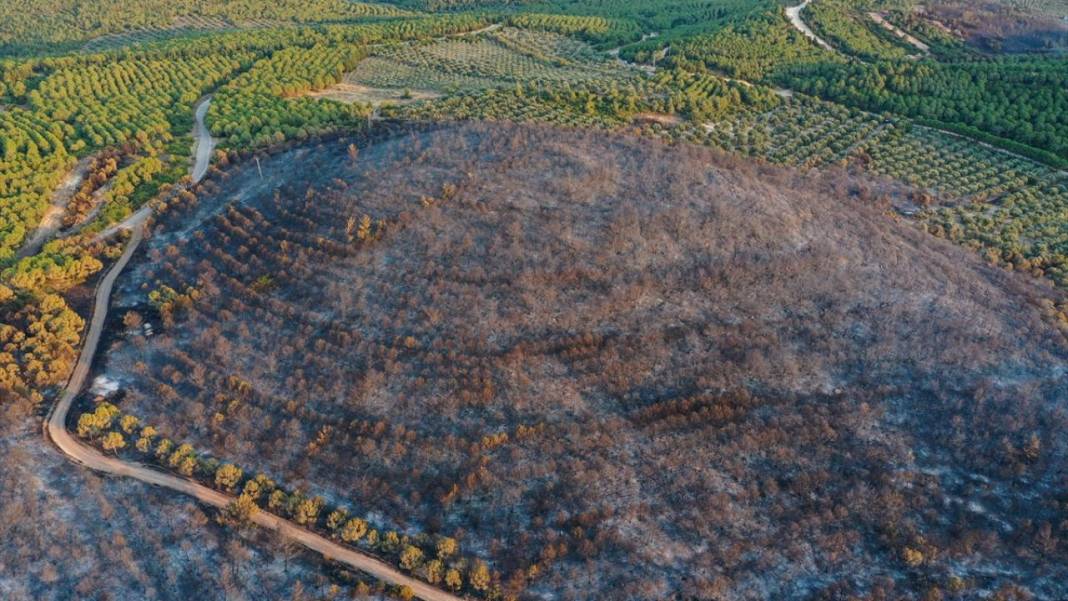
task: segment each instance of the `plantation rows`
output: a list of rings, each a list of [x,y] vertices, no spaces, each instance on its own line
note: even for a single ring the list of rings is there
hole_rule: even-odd
[[[82,52],[93,53],[135,45],[143,44],[177,36],[201,32],[216,32],[232,28],[232,24],[221,18],[213,17],[193,16],[195,17],[179,17],[170,25],[151,26],[120,33],[106,35],[86,42],[82,48]],[[266,27],[278,24],[270,21],[258,21],[254,20],[241,24],[246,28]]]
[[[1061,59],[1030,58],[1003,58],[950,64],[906,61],[840,65],[818,64],[790,67],[775,78],[789,88],[849,106],[877,112],[891,112],[988,142],[1052,165],[1068,165],[1068,74]]]
[[[725,120],[709,123],[704,141],[709,144],[748,155],[762,157],[772,162],[807,167],[816,167],[841,162],[854,150],[885,127],[884,120],[874,115],[808,99],[798,97],[769,111],[743,113]]]
[[[363,55],[363,47],[349,46],[316,46],[310,49],[287,48],[259,61],[247,72],[238,77],[219,92],[209,111],[209,120],[213,134],[222,138],[231,146],[277,142],[292,137],[305,137],[311,133],[346,124],[350,125],[367,116],[363,107],[294,97],[302,93],[322,89],[339,82],[346,70],[351,69]]]
[[[587,44],[566,36],[552,33],[540,33],[514,28],[504,28],[491,32],[487,37],[516,52],[544,62],[556,65],[564,65],[606,62],[604,55]]]
[[[597,16],[578,16],[550,14],[526,13],[511,17],[508,22],[512,25],[521,29],[543,31],[578,37],[590,43],[597,48],[609,48],[640,40],[642,32],[635,21]]]
[[[455,39],[436,42],[428,45],[397,45],[377,50],[375,56],[360,63],[348,79],[353,82],[374,87],[432,89],[475,89],[507,84],[535,82],[574,83],[618,75],[625,72],[594,53],[588,46],[551,34],[533,34],[516,30],[507,30],[493,35],[469,39]]]
[[[1044,265],[1061,265],[1068,234],[1061,225],[1067,204],[1063,181],[1042,165],[953,135],[802,96],[779,102],[743,88],[728,88],[722,79],[662,71],[655,80],[641,79],[621,84],[580,86],[565,93],[535,87],[467,92],[438,102],[405,107],[398,114],[415,119],[488,119],[550,122],[569,126],[620,128],[642,110],[691,118],[676,125],[665,122],[644,126],[650,135],[710,145],[775,162],[808,168],[857,161],[873,172],[914,185],[944,198],[973,201],[956,209],[942,209],[925,218],[949,232],[951,221],[966,229],[954,239],[975,240],[1004,254],[1018,251],[1029,258],[1044,257]],[[689,98],[706,91],[710,102],[730,97],[729,109],[702,127],[702,119],[695,119]],[[1062,284],[1068,283],[1056,266],[1047,271]],[[1015,249],[1022,239],[1029,242],[1025,252]],[[753,95],[742,100],[740,92]]]
[[[135,58],[112,60],[102,55],[78,59],[62,59],[24,96],[28,109],[14,108],[3,113],[5,160],[0,166],[0,195],[9,200],[0,211],[0,263],[12,257],[15,249],[40,220],[54,190],[73,161],[70,156],[109,146],[127,145],[154,155],[163,144],[173,139],[175,128],[183,130],[189,127],[192,106],[199,96],[252,60],[252,54],[233,53],[228,56],[195,57],[182,60],[172,59],[147,60]],[[139,183],[152,178],[139,177]]]
[[[70,125],[54,122],[37,113],[17,108],[0,110],[0,141],[3,155],[0,159],[0,266],[13,258],[18,247],[41,219],[53,190],[58,184],[64,170],[73,163],[64,142],[74,133]]]
[[[774,70],[790,64],[841,60],[838,55],[821,49],[813,44],[785,21],[778,9],[742,22],[730,25],[712,34],[695,36],[674,42],[667,61],[672,65],[691,70],[707,69],[734,77],[754,81],[762,80]]]
[[[992,203],[970,203],[947,207],[934,207],[923,212],[919,216],[930,232],[976,248],[991,262],[1036,275],[1049,277],[1060,286],[1068,288],[1068,176],[1047,177],[1037,184],[1019,189]]]
[[[865,10],[843,0],[820,0],[809,5],[805,10],[804,17],[817,34],[827,40],[830,44],[848,55],[866,60],[904,60],[909,54],[904,47],[895,42],[889,40],[885,32],[878,30],[876,25],[866,16]]]
[[[716,78],[677,71],[663,71],[652,77],[635,77],[620,79],[600,79],[564,85],[533,83],[497,89],[471,90],[431,103],[419,103],[394,110],[391,114],[421,120],[458,119],[476,119],[549,122],[563,125],[608,128],[619,127],[636,119],[651,120],[682,121],[682,117],[695,121],[720,118],[746,110],[775,106],[779,100],[770,91]]]
[[[0,340],[4,349],[0,356],[0,397],[41,400],[46,389],[64,380],[73,364],[82,324],[61,294],[85,281],[104,266],[99,256],[114,250],[86,242],[92,233],[125,216],[186,173],[195,100],[246,71],[256,74],[218,92],[208,121],[219,120],[226,145],[265,144],[336,127],[363,123],[365,108],[284,96],[331,84],[359,58],[362,46],[387,40],[426,39],[485,27],[482,17],[458,16],[304,28],[247,30],[159,42],[135,50],[87,55],[80,54],[0,64],[0,269]],[[39,253],[15,261],[18,248],[39,223],[55,191],[77,159],[93,152],[101,157],[80,194],[64,221],[79,228],[77,235],[48,242]],[[226,6],[241,11],[238,2]]]
[[[421,103],[386,112],[408,119],[436,121],[478,119],[478,120],[550,123],[573,127],[586,127],[609,128],[621,126],[625,121],[613,115],[599,111],[592,96],[587,96],[583,104],[587,108],[583,109],[519,90],[508,88],[464,91],[433,103]]]
[[[0,263],[11,258],[16,248],[41,217],[53,190],[72,161],[70,157],[104,147],[129,144],[135,149],[158,149],[173,139],[175,130],[185,131],[192,125],[192,108],[197,98],[252,65],[258,53],[293,46],[257,63],[256,76],[239,81],[249,90],[229,96],[223,92],[219,105],[223,116],[247,118],[249,134],[240,129],[236,142],[267,141],[255,120],[269,123],[275,114],[289,114],[284,127],[270,128],[269,136],[297,134],[339,123],[351,123],[352,108],[331,108],[323,114],[323,103],[285,102],[279,97],[333,84],[353,65],[360,52],[344,42],[372,43],[379,40],[430,37],[474,29],[485,24],[479,17],[464,17],[411,20],[356,26],[330,26],[317,30],[269,30],[228,33],[208,38],[169,41],[138,54],[100,54],[4,64],[1,92],[20,105],[1,112],[5,157],[0,169],[4,206],[0,215]],[[315,49],[316,43],[335,42],[335,50]]]
[[[411,14],[388,4],[368,3],[343,0],[113,0],[106,2],[92,0],[26,0],[22,2],[0,2],[0,22],[6,25],[0,32],[0,51],[31,52],[38,46],[54,50],[58,47],[76,49],[87,42],[91,50],[113,47],[130,36],[129,41],[144,41],[165,36],[173,29],[189,29],[207,25],[213,30],[220,24],[255,27],[269,21],[306,23],[349,20],[369,17],[400,16]]]
[[[238,29],[231,22],[219,17],[192,16],[175,18],[171,26],[150,27],[119,33],[114,33],[91,39],[80,49],[84,52],[100,52],[163,41],[163,39],[185,35],[214,33]],[[265,19],[254,19],[241,22],[240,29],[264,29],[282,26],[281,21]]]
[[[668,42],[690,35],[714,32],[730,24],[743,21],[758,12],[777,8],[776,2],[768,0],[648,0],[638,3],[626,0],[555,0],[548,3],[557,12],[585,15],[594,14],[610,18],[634,20],[641,24],[643,30],[660,32],[662,39],[655,43]]]
[[[911,128],[894,128],[878,140],[867,145],[864,150],[871,159],[869,168],[878,173],[929,189],[945,197],[969,199],[975,201],[990,200],[1003,193],[1027,185],[1028,181],[1049,170],[1033,162],[981,146],[970,140],[915,126]]]
[[[71,123],[90,147],[100,147],[122,143],[137,136],[170,136],[172,123],[181,122],[183,127],[191,122],[190,112],[197,98],[252,62],[253,56],[247,52],[224,56],[210,56],[179,60],[109,60],[86,66],[72,66],[58,70],[43,80],[29,98],[31,105],[55,119]]]

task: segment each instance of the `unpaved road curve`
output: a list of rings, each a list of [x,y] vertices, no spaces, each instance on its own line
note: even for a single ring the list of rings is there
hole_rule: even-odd
[[[142,464],[124,461],[116,457],[108,456],[75,438],[66,428],[67,418],[74,400],[82,389],[88,377],[106,320],[111,292],[116,280],[143,239],[145,225],[152,211],[146,207],[112,228],[131,230],[131,236],[123,253],[100,282],[95,291],[92,317],[77,363],[58,401],[52,408],[45,424],[46,433],[58,449],[75,462],[94,470],[116,475],[129,477],[191,496],[203,503],[223,509],[234,499],[230,496],[192,481],[162,472]],[[385,563],[351,548],[336,543],[265,511],[259,511],[251,518],[254,523],[275,532],[327,557],[392,584],[409,587],[417,597],[426,601],[461,601],[461,598],[406,575]]]
[[[196,147],[195,154],[195,162],[191,174],[193,183],[197,183],[204,177],[210,164],[211,153],[215,145],[215,141],[205,123],[205,117],[210,106],[212,97],[208,95],[201,100],[195,110],[195,124],[193,133]]]
[[[805,0],[800,5],[792,7],[785,8],[786,16],[794,27],[808,38],[824,49],[833,52],[834,48],[816,34],[801,18],[801,12],[814,0]]]
[[[191,173],[192,184],[200,182],[206,174],[210,163],[211,153],[216,143],[204,121],[211,102],[211,94],[201,99],[195,110],[195,123],[193,132],[195,143],[195,160]],[[150,206],[146,205],[121,222],[112,225],[99,233],[93,240],[97,241],[108,238],[120,230],[133,228],[135,224],[141,224],[150,215],[152,210]]]

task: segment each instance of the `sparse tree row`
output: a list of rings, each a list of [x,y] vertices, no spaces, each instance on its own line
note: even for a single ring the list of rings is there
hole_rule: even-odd
[[[172,282],[181,275],[171,271],[193,261],[205,270],[196,287],[206,295],[174,292],[187,287],[177,284],[159,288],[149,296],[166,324],[177,317],[186,325],[203,319],[204,302],[226,296],[237,301],[226,309],[227,313],[257,311],[267,331],[281,332],[285,323],[300,318],[300,313],[275,303],[262,304],[274,288],[287,285],[290,278],[318,277],[307,267],[352,254],[351,249],[363,247],[400,227],[358,213],[348,220],[339,220],[318,213],[322,201],[311,195],[298,213],[290,209],[276,217],[290,226],[283,229],[272,225],[257,212],[244,208],[232,208],[217,220],[220,236],[197,237],[215,269],[202,259],[174,253],[174,267],[162,256],[159,281]],[[239,440],[258,437],[244,428],[256,422],[292,442],[293,447],[334,466],[339,459],[336,444],[354,444],[353,435],[393,456],[403,447],[417,446],[411,453],[430,454],[436,442],[417,438],[414,431],[389,427],[384,423],[351,422],[314,409],[312,405],[292,399],[283,404],[290,418],[281,423],[274,417],[279,401],[258,397],[249,385],[196,362],[185,353],[176,353],[159,374],[158,402],[168,406],[195,397],[205,410],[192,415],[188,425],[207,428],[236,450],[243,448]],[[488,373],[460,356],[450,361],[434,346],[427,357],[437,365],[433,371],[445,370],[464,383],[466,403],[476,407],[494,394]],[[335,367],[325,358],[358,341],[359,332],[339,324],[330,328],[328,340],[315,340],[315,360],[291,376],[300,379],[303,372],[323,373]],[[427,485],[443,503],[453,503],[462,492],[480,485],[481,464],[473,459],[452,478],[433,478]],[[388,346],[373,344],[364,351],[378,366],[412,354],[425,355],[416,338],[396,332]],[[509,438],[498,436],[476,443],[449,440],[448,446],[464,453],[472,444],[487,453]],[[337,224],[336,242],[317,236],[300,236],[301,228],[315,228],[325,223]],[[456,193],[453,186],[445,186],[435,198],[423,197],[418,206],[430,211]],[[372,489],[390,490],[389,480],[363,468],[361,479]],[[287,357],[295,358],[310,349],[288,337],[279,340]],[[218,352],[229,353],[233,343],[206,336],[204,344],[216,346]],[[217,248],[212,239],[238,250],[234,258]],[[209,391],[218,385],[230,392],[213,398]],[[541,568],[521,567],[524,574],[548,567],[547,560],[541,560]],[[225,338],[244,345],[250,340],[226,334]],[[531,433],[521,427],[515,435],[521,440]],[[511,583],[508,591],[526,582],[526,576]],[[266,333],[255,327],[247,336],[260,336]],[[240,274],[237,279],[221,276],[222,272]],[[428,575],[438,570],[430,563]],[[391,514],[404,515],[404,508]],[[284,456],[275,454],[272,463]],[[275,274],[270,280],[261,274]]]
[[[237,494],[236,499],[220,514],[220,522],[241,527],[246,526],[255,511],[266,510],[328,537],[373,554],[430,583],[454,592],[470,594],[478,598],[504,601],[516,598],[502,593],[500,578],[483,560],[463,555],[458,540],[447,536],[409,535],[375,525],[344,505],[331,506],[322,496],[313,496],[301,490],[289,491],[262,473],[253,475],[239,467],[199,453],[190,444],[176,442],[151,425],[146,425],[137,417],[123,413],[114,405],[105,401],[96,404],[94,410],[80,414],[76,428],[78,436],[91,442],[107,453],[122,454],[163,468],[229,494]],[[235,379],[229,384],[238,391],[247,390],[247,384]],[[486,440],[483,445],[493,445],[496,441]]]

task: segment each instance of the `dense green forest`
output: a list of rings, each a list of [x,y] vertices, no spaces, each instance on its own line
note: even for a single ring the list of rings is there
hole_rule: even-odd
[[[1046,151],[1061,160],[1068,160],[1068,61],[1037,58],[1012,58],[977,62],[944,64],[929,62],[889,62],[873,64],[823,64],[799,66],[785,71],[775,79],[793,89],[868,110],[904,115],[936,123],[979,131]]]
[[[838,57],[812,44],[799,32],[788,25],[778,11],[769,11],[735,24],[731,24],[716,32],[689,37],[675,43],[667,60],[669,64],[692,70],[708,70],[729,76],[755,81],[763,80],[774,71],[793,64],[807,64],[819,61],[838,61]]]
[[[904,44],[891,40],[884,30],[880,29],[862,10],[863,4],[848,0],[820,0],[809,5],[805,13],[806,18],[814,30],[836,48],[851,56],[866,60],[898,60],[903,59],[910,53]]]

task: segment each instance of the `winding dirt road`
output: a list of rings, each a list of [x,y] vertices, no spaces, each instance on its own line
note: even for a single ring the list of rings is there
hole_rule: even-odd
[[[835,52],[834,48],[815,33],[801,18],[801,12],[814,0],[805,0],[800,5],[792,7],[785,8],[785,13],[788,19],[794,27],[809,39],[825,50]]]
[[[205,118],[211,103],[212,98],[209,94],[201,100],[195,110],[195,124],[193,132],[196,147],[195,152],[195,162],[191,174],[193,183],[197,183],[204,177],[210,164],[211,153],[215,146],[215,141],[205,123]]]
[[[233,501],[233,497],[192,481],[169,474],[140,463],[123,461],[117,457],[108,456],[77,439],[65,427],[74,400],[83,388],[90,372],[107,316],[111,292],[116,280],[144,238],[144,226],[152,212],[146,206],[112,229],[126,229],[132,232],[125,250],[96,287],[91,320],[78,361],[58,401],[52,408],[45,423],[46,433],[58,449],[75,462],[101,472],[132,478],[194,497],[201,502],[221,509]],[[331,559],[391,584],[409,587],[417,597],[426,601],[461,601],[461,598],[406,575],[382,561],[318,535],[266,511],[258,511],[250,520],[256,524],[275,532]],[[210,157],[210,151],[202,153],[198,144],[197,161],[194,167],[193,180],[198,182],[206,171],[206,157],[202,163],[200,156]],[[198,140],[211,139],[202,123],[208,100],[202,102],[197,111],[197,122],[203,134],[197,136]]]

